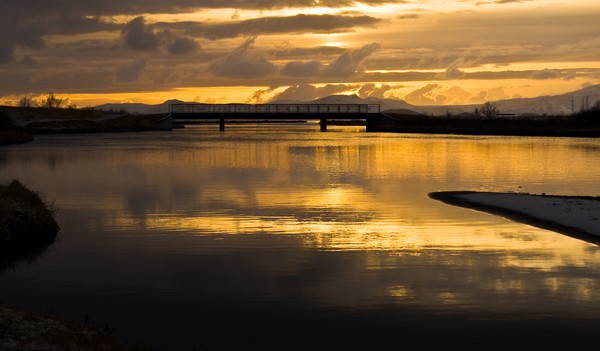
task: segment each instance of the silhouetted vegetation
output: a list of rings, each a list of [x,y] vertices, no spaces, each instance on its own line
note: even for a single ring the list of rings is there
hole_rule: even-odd
[[[58,98],[51,92],[39,102],[38,103],[38,107],[45,108],[59,108],[63,105],[64,99],[60,98]]]
[[[583,99],[582,104],[581,110],[573,116],[585,119],[595,119],[600,120],[600,100],[599,100],[592,104],[589,103],[589,99],[586,99],[587,97]]]
[[[13,121],[9,116],[4,110],[0,110],[0,146],[4,145],[20,143],[27,142],[33,140],[33,136],[28,132],[16,127]]]
[[[18,103],[18,107],[32,107],[33,105],[31,98],[27,97],[24,97],[20,99]]]
[[[118,341],[114,336],[115,328],[97,326],[91,323],[87,319],[83,321],[74,321],[49,317],[43,314],[20,310],[12,307],[0,306],[0,348],[4,351],[38,350],[53,351],[73,350],[88,351],[134,351],[150,350],[146,347],[131,345]]]
[[[367,130],[375,132],[386,132],[436,134],[490,135],[541,136],[599,137],[600,137],[600,117],[596,118],[591,116],[600,116],[597,112],[592,111],[576,116],[508,116],[497,113],[492,117],[484,118],[481,111],[475,111],[478,113],[453,115],[448,113],[442,116],[413,115],[385,113]]]
[[[32,261],[50,245],[54,242],[60,227],[54,218],[55,211],[52,206],[44,203],[37,192],[30,190],[17,180],[14,180],[7,185],[0,185],[0,270],[12,267],[18,260]]]
[[[65,107],[71,109],[75,109],[77,105],[70,103],[68,98],[58,98],[51,92],[39,101],[37,105],[40,108],[44,108],[57,109]],[[21,107],[30,107],[28,106],[24,106],[18,105]]]
[[[491,102],[486,102],[481,108],[481,112],[486,118],[490,119],[494,118],[498,113],[499,112],[497,108],[495,103]]]

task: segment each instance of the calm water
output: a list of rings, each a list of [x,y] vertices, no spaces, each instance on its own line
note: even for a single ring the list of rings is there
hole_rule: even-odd
[[[428,192],[443,190],[483,190],[600,196],[600,139],[436,136],[366,133],[359,127],[329,127],[328,133],[318,133],[318,125],[231,125],[221,134],[214,125],[192,126],[171,132],[82,135],[40,135],[31,143],[0,148],[0,182],[17,178],[56,205],[61,229],[57,242],[33,263],[19,263],[14,270],[0,273],[0,302],[80,320],[110,325],[123,340],[151,346],[156,350],[193,350],[234,344],[278,346],[326,346],[391,345],[398,349],[455,345],[487,348],[581,345],[594,341],[600,322],[600,251],[597,245],[480,212],[444,204],[428,198]]]

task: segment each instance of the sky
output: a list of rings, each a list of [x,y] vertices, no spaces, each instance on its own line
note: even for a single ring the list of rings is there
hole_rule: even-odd
[[[414,105],[445,105],[470,104],[511,98],[561,94],[600,83],[600,0],[397,0],[229,0],[127,0],[0,0],[0,105],[14,105],[25,96],[34,102],[50,92],[78,107],[90,107],[105,103],[137,102],[155,104],[171,99],[212,103],[265,103],[280,100],[310,100],[333,94],[355,94],[363,98],[373,97],[402,99]]]

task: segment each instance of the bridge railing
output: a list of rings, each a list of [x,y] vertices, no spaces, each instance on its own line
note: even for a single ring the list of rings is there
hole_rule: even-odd
[[[172,104],[168,107],[171,114],[218,114],[222,113],[233,114],[267,114],[271,113],[282,114],[318,114],[322,113],[327,114],[380,114],[380,104],[201,104]]]

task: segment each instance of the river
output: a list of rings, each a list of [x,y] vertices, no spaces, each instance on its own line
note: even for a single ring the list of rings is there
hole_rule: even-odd
[[[32,143],[0,147],[0,182],[16,178],[54,204],[61,229],[56,242],[33,263],[20,262],[15,269],[0,273],[0,303],[109,326],[120,339],[160,350],[195,350],[240,345],[284,348],[318,346],[339,347],[392,345],[402,349],[450,346],[485,348],[561,346],[593,342],[600,323],[600,250],[595,244],[473,210],[448,205],[428,198],[428,192],[450,190],[512,191],[549,194],[600,196],[600,139],[575,138],[505,137],[365,133],[364,127],[332,126],[320,133],[318,124],[230,125],[221,133],[216,125],[192,125],[171,132],[53,135],[37,135]]]

